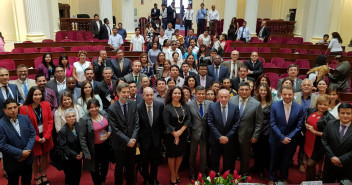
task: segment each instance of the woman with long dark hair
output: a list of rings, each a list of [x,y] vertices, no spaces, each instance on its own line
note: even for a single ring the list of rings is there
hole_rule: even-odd
[[[87,104],[90,99],[95,99],[99,101],[99,102],[101,106],[102,104],[102,100],[98,94],[94,95],[94,90],[93,92],[92,84],[88,81],[87,80],[82,82],[81,91],[81,97],[77,100],[77,104],[82,107],[85,114],[87,114],[88,113]],[[100,107],[101,109],[99,110],[103,110],[103,108],[102,106]]]
[[[72,76],[73,68],[73,66],[69,64],[67,55],[64,54],[60,56],[59,59],[59,65],[62,65],[64,68],[66,77]]]
[[[44,53],[43,56],[42,63],[38,66],[36,71],[38,75],[39,74],[44,74],[47,80],[48,81],[54,78],[55,68],[55,66],[53,62],[52,57],[50,53]]]
[[[194,73],[197,75],[198,75],[197,66],[197,62],[194,56],[195,55],[188,55],[186,59],[185,58],[185,62],[187,62],[189,66],[189,72],[193,72]]]
[[[35,183],[38,184],[45,185],[49,184],[47,177],[47,168],[49,163],[48,156],[49,151],[53,148],[52,132],[53,126],[53,116],[52,116],[50,103],[44,100],[44,96],[41,90],[37,86],[33,86],[29,91],[23,106],[20,109],[20,114],[27,115],[29,118],[36,132],[36,141],[33,149],[34,157],[34,161],[32,165]]]
[[[328,109],[330,113],[331,114],[336,118],[334,119],[339,119],[338,114],[338,106],[340,105],[339,92],[336,87],[331,87],[333,88],[328,88],[327,93],[327,94],[329,98],[329,107]]]
[[[198,83],[195,77],[193,76],[189,76],[185,79],[184,86],[186,86],[190,88],[192,97],[194,97],[195,93],[195,89],[198,85]]]
[[[330,55],[342,55],[342,51],[343,51],[342,47],[342,43],[343,43],[342,39],[339,33],[337,32],[333,32],[332,34],[332,38],[328,46],[328,49],[326,50],[326,54],[328,54],[330,50]]]

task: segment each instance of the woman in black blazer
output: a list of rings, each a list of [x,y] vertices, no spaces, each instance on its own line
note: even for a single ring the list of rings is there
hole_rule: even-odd
[[[91,174],[94,185],[99,185],[105,182],[108,170],[109,160],[109,153],[111,153],[108,140],[111,134],[111,131],[108,122],[108,117],[107,113],[103,110],[99,111],[100,105],[99,101],[93,98],[89,100],[87,104],[87,108],[89,113],[81,118],[79,122],[79,127],[80,129],[78,133],[84,156],[83,169],[91,172]]]
[[[62,150],[64,155],[66,158],[63,169],[65,174],[65,185],[79,185],[80,181],[81,173],[82,159],[83,155],[81,147],[77,133],[79,129],[76,122],[76,114],[75,109],[69,108],[64,112],[65,118],[67,123],[62,127],[58,133],[58,142]]]

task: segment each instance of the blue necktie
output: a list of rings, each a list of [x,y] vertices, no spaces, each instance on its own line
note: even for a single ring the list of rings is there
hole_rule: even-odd
[[[345,135],[344,131],[345,131],[346,126],[342,125],[339,126],[341,127],[340,134],[340,139],[341,141],[344,135]]]
[[[23,88],[24,98],[27,96],[28,92],[28,88],[26,83],[24,80],[23,84]]]
[[[226,120],[227,122],[226,117],[226,106],[222,106],[222,117],[224,126],[226,126]]]
[[[240,111],[239,109],[240,113],[240,117],[241,117],[244,109],[244,100],[241,100]]]
[[[199,104],[200,108],[200,114],[203,119],[203,109],[202,104]]]
[[[243,39],[244,27],[243,27],[240,38]]]

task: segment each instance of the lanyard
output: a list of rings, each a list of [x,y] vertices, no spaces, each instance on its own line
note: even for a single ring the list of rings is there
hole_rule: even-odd
[[[103,121],[103,117],[100,121],[96,120],[93,121],[100,123],[103,129],[104,124]],[[99,116],[100,118],[100,115]]]
[[[40,104],[39,107],[40,105],[39,114],[37,113],[35,109],[33,109],[38,119],[37,121],[40,122],[42,118],[42,111],[41,113],[42,110]]]

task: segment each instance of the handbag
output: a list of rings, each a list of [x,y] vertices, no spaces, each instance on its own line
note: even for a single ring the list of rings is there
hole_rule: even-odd
[[[54,146],[50,161],[53,166],[58,170],[60,171],[63,170],[63,166],[64,162],[68,159],[67,158],[64,154],[60,146],[59,145],[55,145],[57,146]]]

